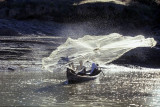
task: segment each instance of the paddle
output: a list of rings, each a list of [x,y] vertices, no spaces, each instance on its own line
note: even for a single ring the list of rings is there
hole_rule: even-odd
[[[101,69],[102,68],[104,67],[99,67],[101,71],[104,76],[106,75],[104,73]]]
[[[102,70],[102,74],[105,76],[104,72]]]

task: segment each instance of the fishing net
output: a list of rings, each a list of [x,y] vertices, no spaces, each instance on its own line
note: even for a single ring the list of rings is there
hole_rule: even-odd
[[[118,59],[120,57],[125,53],[132,49],[139,47],[152,47],[156,45],[156,41],[152,38],[145,38],[144,36],[140,35],[133,37],[125,36],[115,33],[112,34],[103,36],[91,36],[87,35],[81,38],[75,39],[68,38],[64,44],[60,45],[57,49],[53,51],[49,57],[46,57],[42,59],[42,64],[43,68],[47,70],[52,72],[55,71],[65,69],[65,68],[68,64],[72,62],[76,65],[78,64],[80,60],[84,60],[82,61],[84,62],[88,61],[98,63],[99,65],[103,64],[103,65],[111,62],[114,60]]]

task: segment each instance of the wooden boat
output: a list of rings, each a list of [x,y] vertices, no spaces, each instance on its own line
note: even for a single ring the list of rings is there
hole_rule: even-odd
[[[69,68],[67,68],[66,74],[68,82],[69,83],[78,83],[88,81],[93,80],[97,78],[99,73],[101,72],[101,70],[95,69],[92,74],[89,74],[90,70],[85,72],[87,73],[85,74],[76,73],[73,69]]]

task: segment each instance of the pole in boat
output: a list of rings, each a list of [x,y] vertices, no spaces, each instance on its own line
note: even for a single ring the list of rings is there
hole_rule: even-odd
[[[101,71],[104,76],[106,75],[104,73],[101,69],[102,67],[99,67]]]

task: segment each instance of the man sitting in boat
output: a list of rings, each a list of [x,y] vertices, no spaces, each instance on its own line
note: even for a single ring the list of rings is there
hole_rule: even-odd
[[[75,74],[75,70],[74,63],[73,62],[69,64],[69,67],[67,67],[67,70],[71,69],[71,72]]]
[[[88,72],[86,71],[86,67],[84,66],[82,66],[82,70],[81,68],[80,72],[77,73],[77,75],[86,75],[87,72],[89,76],[90,75],[94,75],[98,69],[98,64],[92,63],[92,66],[90,72]]]
[[[86,75],[87,74],[91,76],[96,74],[96,72],[98,69],[98,64],[92,63],[91,70],[90,69],[87,73],[86,68],[87,67],[83,66],[83,61],[81,60],[80,59],[79,64],[75,69],[73,62],[69,64],[70,69],[72,69],[72,73],[73,73],[77,75]],[[76,71],[80,71],[79,72],[76,74]]]
[[[79,75],[85,75],[86,73],[86,68],[87,67],[83,66],[83,61],[81,59],[79,62],[80,65],[76,67],[78,68],[75,70],[80,71],[76,74]]]
[[[76,71],[80,71],[76,74],[79,75],[85,75],[86,73],[86,68],[87,67],[83,66],[83,61],[81,60],[80,59],[79,64],[75,69],[74,64],[73,62],[69,64],[69,69],[73,70],[72,71],[72,73],[76,73]]]

